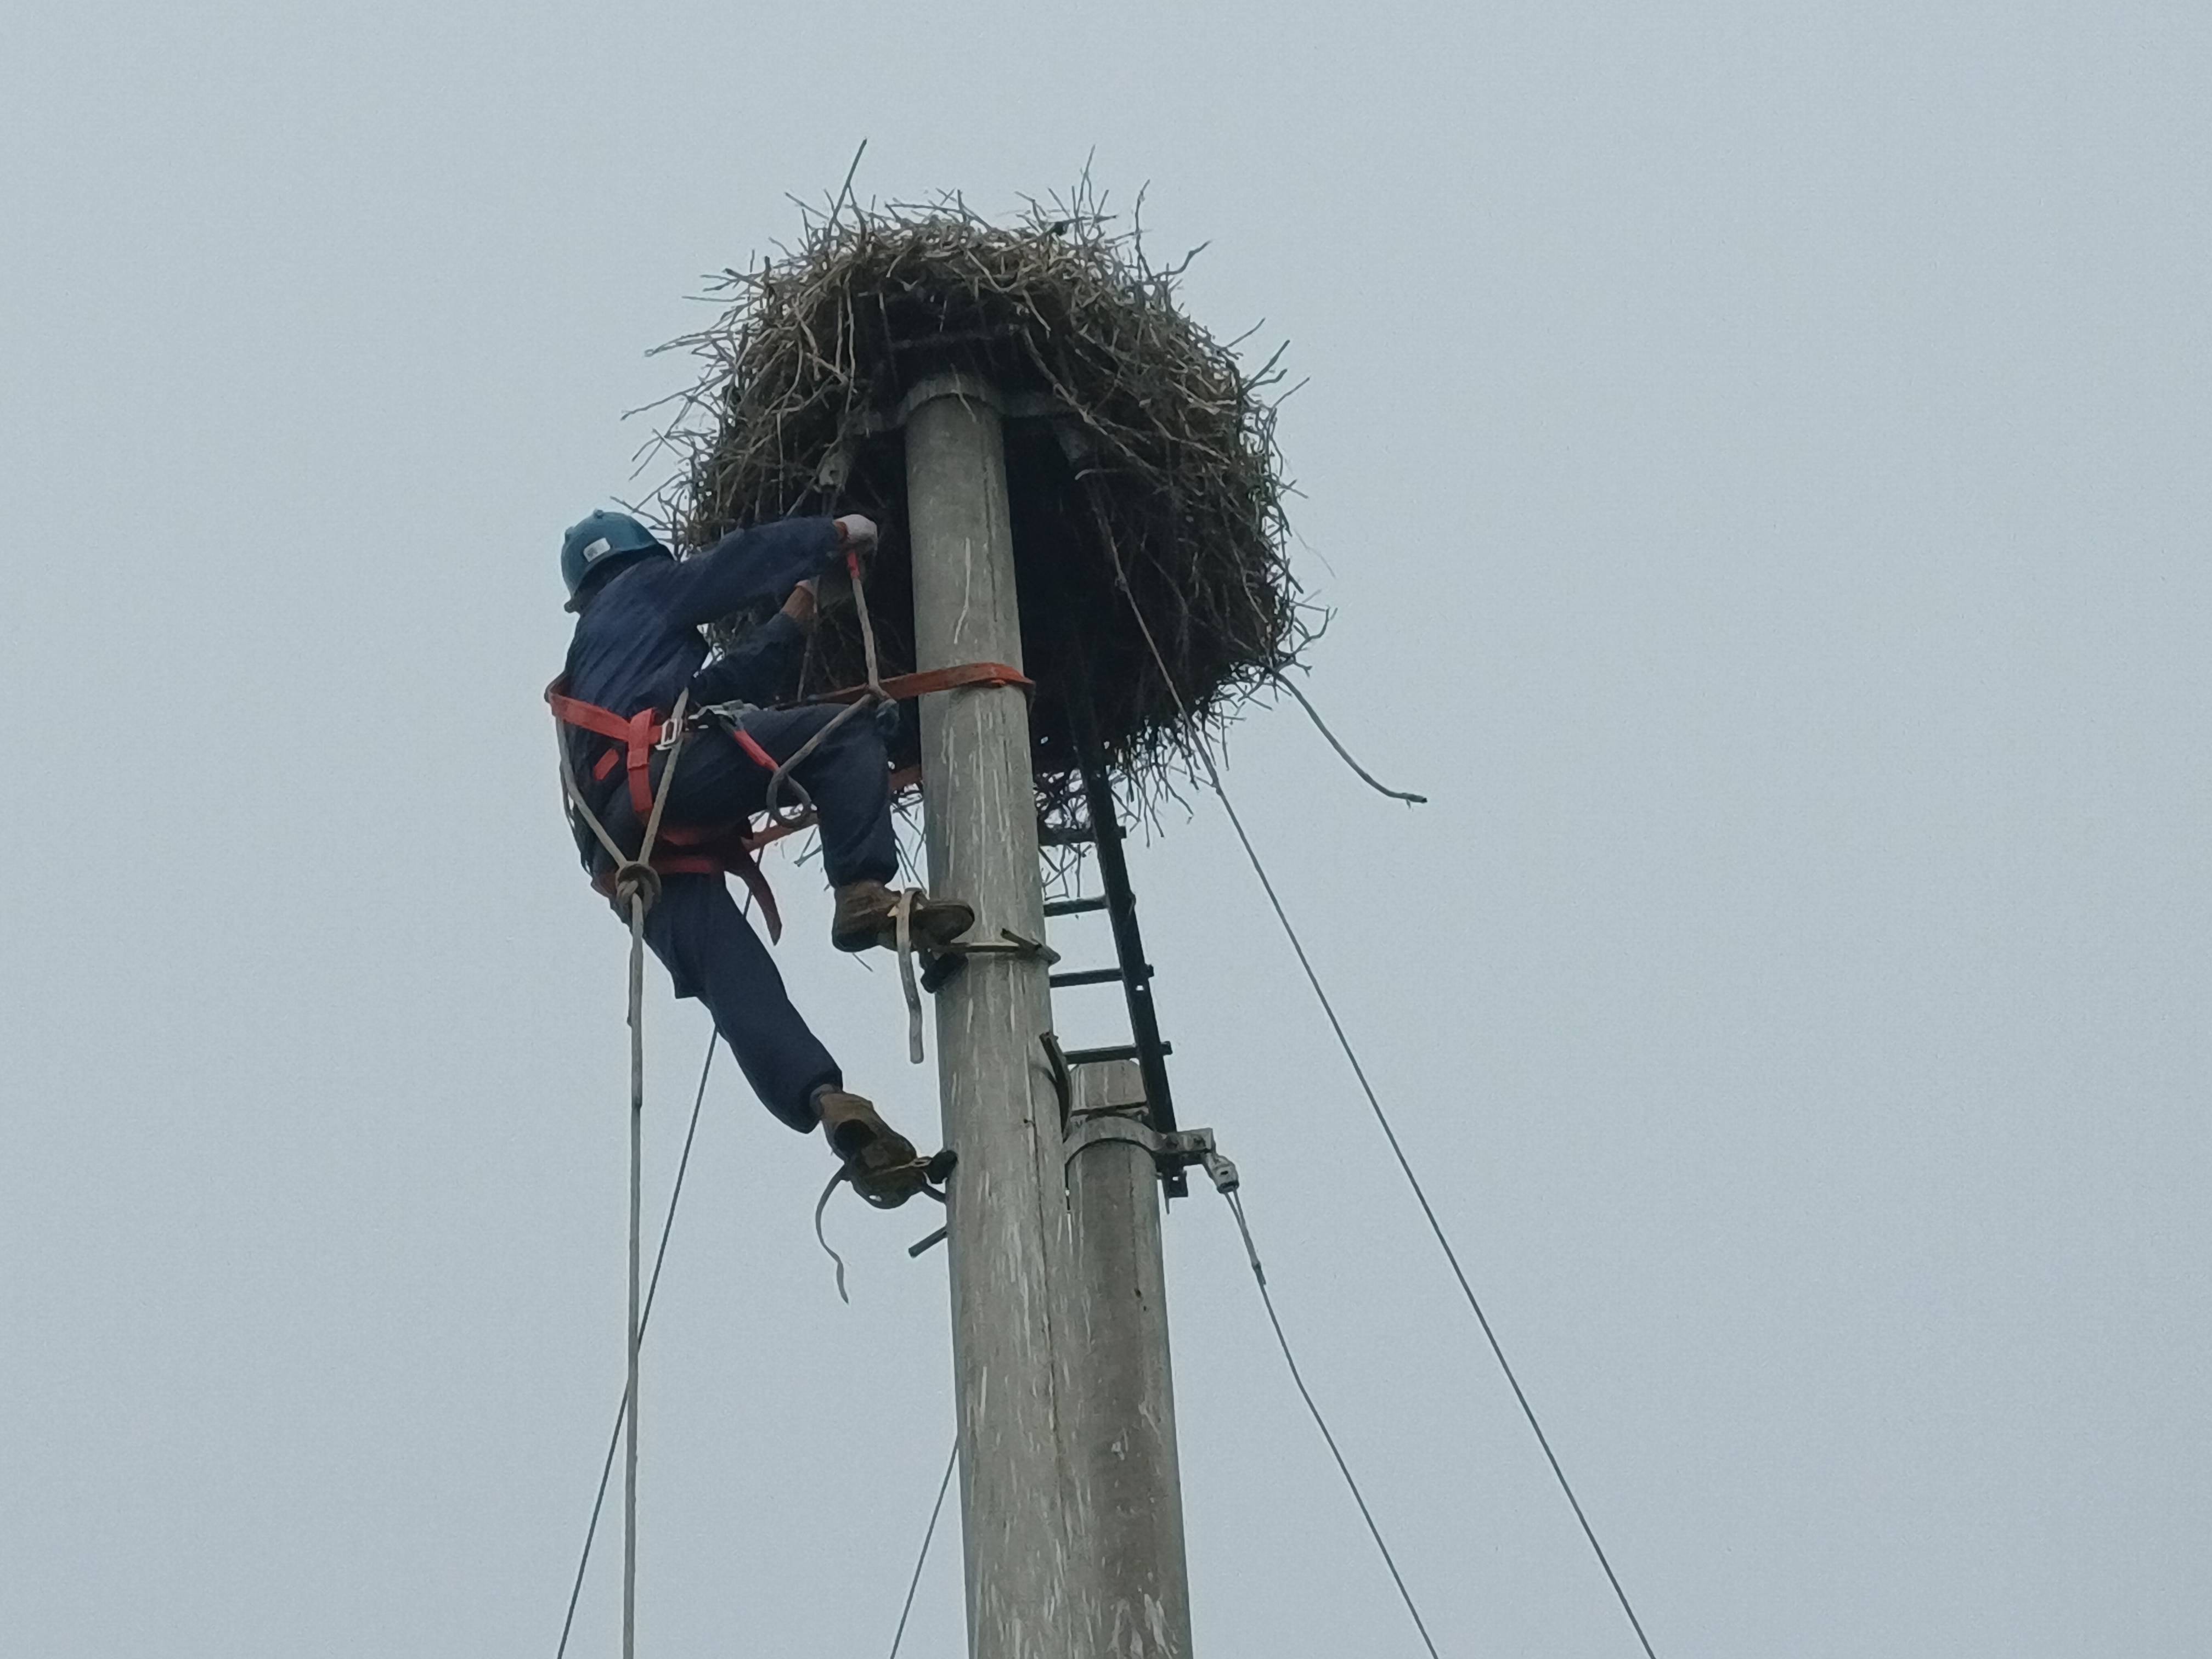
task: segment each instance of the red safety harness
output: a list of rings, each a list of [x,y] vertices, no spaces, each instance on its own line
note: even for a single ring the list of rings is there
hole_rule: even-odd
[[[747,818],[714,825],[662,824],[650,864],[661,874],[737,874],[759,905],[772,940],[780,939],[782,924],[773,895],[754,855],[758,848],[805,826],[798,822],[755,835]],[[641,825],[650,817],[653,803],[651,763],[655,750],[666,749],[672,757],[682,738],[659,709],[648,709],[628,717],[565,695],[565,679],[556,678],[544,694],[557,723],[593,732],[623,746],[604,751],[591,769],[593,778],[604,782],[619,765],[626,768],[629,799]],[[933,692],[966,688],[1009,686],[1033,689],[1031,681],[1006,664],[975,663],[894,678],[881,684],[885,696],[901,702]],[[740,726],[722,728],[726,729],[748,757],[773,774],[777,760]],[[866,695],[869,688],[861,686],[835,690],[815,702],[843,703]],[[892,774],[894,789],[919,781],[918,768]],[[594,887],[611,896],[612,870],[595,875]]]

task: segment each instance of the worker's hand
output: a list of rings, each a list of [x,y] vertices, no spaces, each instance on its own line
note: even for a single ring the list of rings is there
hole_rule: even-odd
[[[782,613],[805,629],[811,629],[816,621],[818,606],[817,582],[810,579],[797,584],[781,608]]]
[[[878,526],[871,519],[860,514],[847,514],[832,521],[838,536],[837,552],[853,551],[864,558],[874,553],[879,539]]]

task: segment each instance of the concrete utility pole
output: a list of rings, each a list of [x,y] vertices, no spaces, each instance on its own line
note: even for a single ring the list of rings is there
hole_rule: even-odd
[[[1065,1125],[1043,1040],[1052,1026],[1048,963],[1032,955],[976,955],[937,993],[938,1052],[945,1142],[960,1158],[950,1186],[949,1237],[970,1659],[1190,1659],[1192,1643],[1161,1250],[1158,1134],[1147,1126],[1144,1074],[1132,1060],[1075,1067],[1072,1124]],[[1022,659],[1000,402],[988,385],[957,374],[919,384],[903,403],[918,670]],[[1027,703],[1016,687],[935,693],[921,700],[923,784],[930,890],[975,906],[972,941],[1042,940],[1044,924]]]
[[[1073,1224],[1069,1303],[1077,1332],[1082,1387],[1076,1393],[1069,1446],[1075,1484],[1075,1547],[1085,1570],[1074,1653],[1095,1659],[1190,1659],[1192,1640],[1162,1255],[1159,1180],[1152,1149],[1129,1130],[1140,1130],[1147,1098],[1139,1064],[1121,1060],[1075,1068],[1073,1151],[1067,1164],[1068,1202]]]
[[[1070,1373],[1058,1324],[1066,1228],[1060,1109],[1041,1040],[1051,1026],[1048,963],[1036,957],[976,956],[936,994],[937,1044],[945,1138],[960,1160],[950,1182],[949,1243],[970,1659],[1075,1659],[1073,1604],[1081,1588],[1071,1553],[1070,1490],[1062,1438]],[[916,386],[903,404],[918,670],[976,662],[1023,665],[1000,416],[991,388],[969,377],[944,375]],[[999,940],[1002,930],[1042,940],[1044,927],[1027,705],[1018,687],[938,692],[921,699],[927,877],[932,891],[975,906],[974,940]]]

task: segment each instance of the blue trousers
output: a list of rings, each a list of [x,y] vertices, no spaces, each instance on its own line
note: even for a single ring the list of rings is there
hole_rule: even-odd
[[[870,878],[889,883],[897,872],[896,847],[890,806],[889,766],[882,730],[870,714],[854,714],[791,774],[817,807],[824,873],[833,887]],[[670,823],[712,825],[762,811],[770,773],[725,732],[711,727],[694,734],[683,750],[665,812]],[[784,710],[755,712],[744,719],[744,732],[777,761],[785,760],[844,709],[816,706]],[[794,811],[799,801],[787,781],[777,804],[783,811]]]
[[[805,1133],[819,1121],[811,1097],[819,1085],[842,1086],[842,1069],[792,1003],[770,954],[738,908],[720,874],[665,877],[660,896],[646,915],[646,940],[670,972],[677,995],[702,1000],[757,1096],[780,1121]],[[890,882],[897,872],[884,738],[872,718],[863,713],[851,718],[792,772],[818,808],[824,870],[833,886],[866,878]],[[714,825],[762,810],[769,774],[725,733],[711,729],[695,734],[682,751],[665,814],[670,823]],[[839,711],[831,708],[761,712],[746,718],[745,731],[777,760],[786,758]],[[797,802],[787,795],[780,803],[787,811]]]

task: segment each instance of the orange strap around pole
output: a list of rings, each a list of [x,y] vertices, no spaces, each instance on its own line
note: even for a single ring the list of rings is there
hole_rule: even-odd
[[[957,689],[1017,686],[1025,690],[1034,690],[1034,684],[1018,670],[1001,663],[979,662],[895,677],[882,682],[882,691],[893,701],[906,701],[935,692]],[[817,702],[851,702],[867,692],[866,685],[843,688],[823,694]]]

